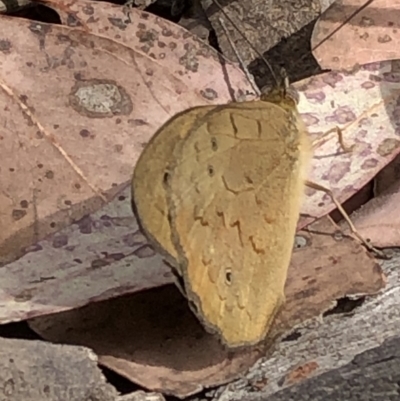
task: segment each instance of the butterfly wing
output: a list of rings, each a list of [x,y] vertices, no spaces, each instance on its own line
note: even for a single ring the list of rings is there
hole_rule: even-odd
[[[172,266],[176,265],[175,261],[177,257],[175,249],[172,243],[167,211],[164,182],[175,146],[187,135],[194,122],[216,106],[202,106],[177,114],[158,130],[143,150],[135,166],[131,187],[132,191],[132,207],[142,229],[153,245],[165,256]]]
[[[291,255],[302,195],[308,145],[305,130],[295,110],[289,112],[272,103],[258,101],[216,107],[197,119],[184,139],[175,147],[170,176],[166,186],[172,240],[184,280],[186,293],[199,317],[210,331],[218,332],[225,344],[231,347],[257,343],[263,339],[276,313],[284,299],[284,286]]]

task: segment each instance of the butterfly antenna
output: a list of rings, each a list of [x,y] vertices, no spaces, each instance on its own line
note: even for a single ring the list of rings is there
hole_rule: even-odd
[[[230,23],[237,31],[247,43],[249,46],[266,65],[270,71],[271,74],[277,85],[280,87],[281,83],[278,79],[271,65],[268,61],[250,42],[247,38],[241,31],[234,22],[228,15],[224,10],[217,0],[212,0],[214,4],[218,7],[221,12]],[[232,47],[232,43],[229,37],[229,35],[227,35],[231,45]],[[234,49],[236,55],[238,54],[237,53]],[[226,28],[223,27],[225,31]],[[241,60],[240,57],[239,60]]]
[[[237,31],[249,45],[252,50],[262,59],[267,66],[270,71],[273,78],[276,82],[278,86],[283,84],[277,78],[270,64],[267,60],[249,41],[223,9],[223,7],[219,4],[218,0],[212,0],[214,4],[218,7],[221,12],[227,19]],[[345,25],[366,8],[372,4],[376,0],[368,0],[361,6],[348,16],[342,23],[311,49],[311,51],[314,51],[338,32]],[[294,64],[294,66],[298,65],[308,55],[302,55]]]
[[[254,80],[254,78],[248,69],[240,55],[235,45],[231,39],[231,38],[228,31],[222,18],[219,18],[219,21],[222,27],[231,47],[237,58],[247,78],[257,95],[260,96],[261,92],[258,87]]]

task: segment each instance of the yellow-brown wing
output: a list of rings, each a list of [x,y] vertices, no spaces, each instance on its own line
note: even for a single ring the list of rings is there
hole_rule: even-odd
[[[188,134],[195,121],[214,108],[216,106],[205,106],[194,108],[178,114],[170,119],[164,126],[160,128],[146,146],[139,158],[135,167],[131,186],[132,192],[132,203],[133,209],[141,227],[146,235],[159,252],[165,256],[172,266],[176,266],[175,261],[177,257],[174,247],[171,242],[171,236],[167,214],[167,208],[165,194],[164,182],[175,146]]]
[[[174,155],[169,178],[166,183],[172,240],[184,280],[186,292],[198,316],[209,330],[218,333],[227,346],[232,347],[254,344],[263,340],[276,313],[284,299],[284,286],[291,255],[297,221],[301,204],[308,153],[307,135],[295,109],[288,111],[272,103],[257,101],[215,107],[197,119],[185,137],[174,148]]]

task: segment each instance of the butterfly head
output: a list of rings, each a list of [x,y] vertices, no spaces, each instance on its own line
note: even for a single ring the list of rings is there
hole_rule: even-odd
[[[261,99],[263,101],[274,103],[289,111],[297,110],[297,105],[299,102],[299,95],[296,89],[290,86],[286,71],[282,69],[278,80],[277,81],[275,86],[271,89],[266,88],[262,90]]]

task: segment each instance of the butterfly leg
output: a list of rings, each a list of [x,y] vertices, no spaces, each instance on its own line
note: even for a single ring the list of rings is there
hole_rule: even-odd
[[[321,185],[307,180],[305,183],[305,185],[313,189],[318,190],[324,192],[330,196],[333,202],[347,223],[351,231],[358,239],[367,249],[375,254],[379,257],[387,259],[387,257],[384,252],[377,249],[368,241],[361,236],[354,225],[349,216],[337,199],[335,197],[331,190]]]
[[[340,127],[337,126],[325,132],[318,138],[314,141],[312,145],[313,149],[315,149],[319,147],[325,138],[331,134],[333,132],[337,134],[338,140],[339,143],[344,152],[351,152],[354,146],[354,145],[349,146],[344,143],[343,134],[343,132]]]

